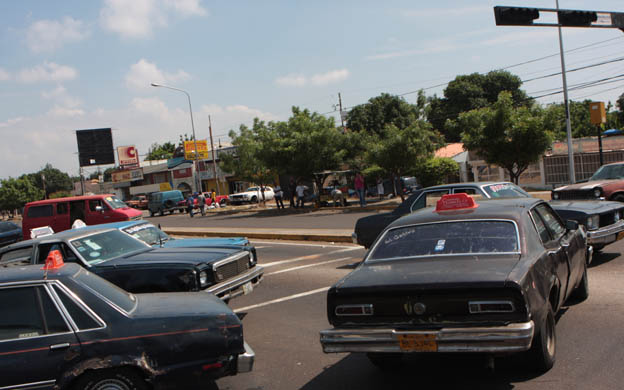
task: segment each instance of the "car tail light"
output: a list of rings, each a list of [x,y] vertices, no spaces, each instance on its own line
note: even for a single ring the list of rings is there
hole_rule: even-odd
[[[513,302],[509,301],[469,301],[469,311],[471,314],[488,313],[507,313],[516,311]]]
[[[335,312],[336,316],[366,316],[373,315],[373,304],[355,304],[353,305],[340,305],[335,308]]]

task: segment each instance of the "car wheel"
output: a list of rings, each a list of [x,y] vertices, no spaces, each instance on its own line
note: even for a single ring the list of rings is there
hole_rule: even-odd
[[[258,198],[255,196],[254,195],[251,199],[251,203],[256,203],[258,202]]]
[[[579,301],[585,301],[589,296],[589,288],[587,270],[587,265],[585,261],[583,275],[581,281],[574,291],[572,296]]]
[[[370,362],[378,368],[382,370],[389,370],[397,368],[400,366],[403,358],[403,354],[399,353],[367,353],[367,356]]]
[[[79,378],[73,388],[75,390],[147,390],[148,388],[146,382],[135,371],[128,369],[116,369],[114,370],[103,370],[91,371]]]
[[[556,348],[556,341],[555,318],[552,306],[549,302],[546,315],[545,315],[541,325],[534,336],[533,343],[530,352],[530,358],[537,369],[541,372],[545,372],[552,368],[555,362]]]
[[[159,212],[160,216],[164,216],[164,210],[161,208]]]
[[[619,194],[615,196],[611,199],[614,201],[624,202],[624,196],[623,194]]]
[[[226,199],[221,199],[219,203],[221,206],[227,205],[225,204],[227,203]]]

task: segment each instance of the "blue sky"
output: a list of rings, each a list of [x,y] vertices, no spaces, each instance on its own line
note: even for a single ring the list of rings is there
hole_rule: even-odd
[[[214,137],[226,144],[228,131],[250,123],[255,116],[265,120],[287,120],[292,106],[299,106],[340,119],[334,111],[340,91],[345,108],[363,103],[383,92],[403,95],[408,102],[415,102],[417,89],[426,88],[427,95],[441,95],[445,84],[457,75],[503,68],[559,53],[556,28],[494,26],[493,5],[506,5],[555,8],[555,0],[463,1],[441,0],[436,2],[408,1],[238,1],[166,0],[40,1],[3,1],[0,16],[0,61],[0,178],[36,171],[48,163],[73,175],[78,173],[77,150],[74,129],[112,127],[115,146],[136,145],[142,155],[153,142],[177,141],[178,134],[192,132],[186,96],[179,92],[150,86],[151,81],[187,90],[191,97],[197,139],[208,138],[208,114],[212,119]],[[615,29],[594,29],[564,28],[564,46],[568,70],[623,57],[624,33]],[[624,80],[571,92],[572,100],[614,101],[624,90]],[[624,74],[624,61],[619,61],[568,74],[570,85]],[[526,80],[561,71],[558,55],[508,69]],[[620,0],[577,1],[560,0],[560,8],[624,11]],[[561,87],[561,76],[526,82],[523,88],[534,97]],[[563,101],[560,94],[538,99],[541,104]]]

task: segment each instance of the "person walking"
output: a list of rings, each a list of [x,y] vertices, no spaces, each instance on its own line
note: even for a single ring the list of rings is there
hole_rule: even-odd
[[[210,193],[211,199],[212,200],[211,204],[215,207],[216,207],[217,201],[217,195],[215,189],[213,188]]]
[[[383,181],[381,177],[378,177],[377,180],[377,192],[379,196],[379,200],[382,200],[383,198],[384,192],[384,188]]]
[[[274,186],[274,196],[277,208],[278,209],[280,209],[280,205],[282,209],[284,209],[283,198],[283,192],[279,184],[278,184]]]
[[[288,192],[290,203],[290,208],[296,208],[295,200],[294,200],[296,192],[296,184],[295,180],[291,177],[289,181],[288,188]]]
[[[358,195],[359,199],[360,207],[362,207],[366,206],[365,191],[365,184],[364,179],[360,172],[357,172],[357,173],[354,180],[355,189]]]
[[[204,194],[205,193],[200,192],[197,198],[197,202],[200,212],[202,216],[205,216],[205,210],[206,198]]]
[[[297,200],[296,207],[299,207],[304,208],[305,198],[305,191],[309,188],[300,182],[299,185],[297,185],[295,190],[297,195]]]
[[[187,211],[192,219],[193,216],[194,200],[194,199],[192,195],[189,195],[187,199]]]

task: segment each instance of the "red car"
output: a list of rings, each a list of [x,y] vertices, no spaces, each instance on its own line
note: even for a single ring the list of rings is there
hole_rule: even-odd
[[[129,206],[133,208],[142,209],[147,209],[148,207],[148,200],[146,195],[138,195],[133,197],[129,200],[125,201],[125,203]]]
[[[216,197],[216,201],[218,202],[220,206],[224,206],[228,204],[229,203],[229,199],[227,195],[217,195]],[[206,206],[208,206],[212,205],[212,199],[210,195],[210,192],[204,192],[204,195],[206,199]],[[178,202],[178,206],[181,207],[187,207],[187,201],[185,198],[185,200]],[[197,202],[198,204],[198,198],[194,196],[194,209],[198,208]]]

